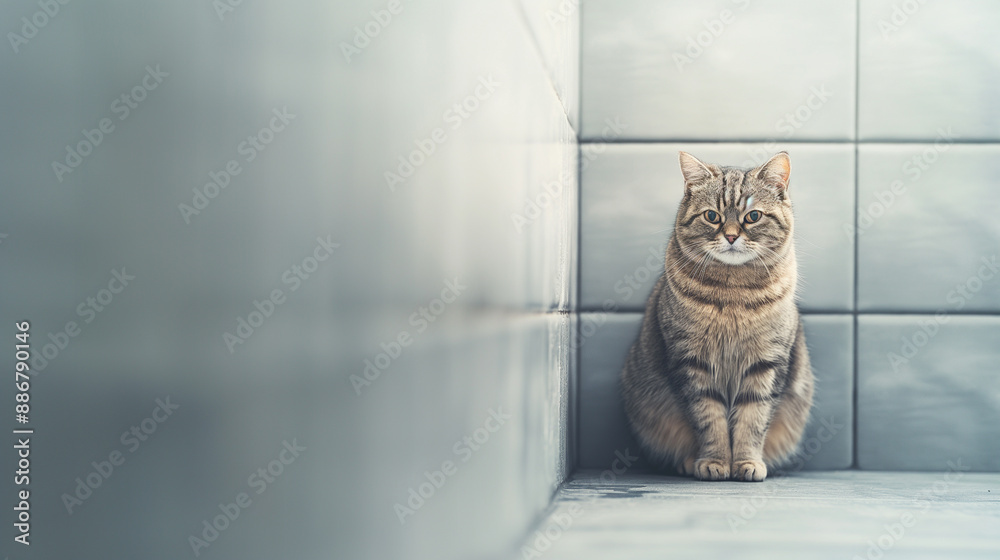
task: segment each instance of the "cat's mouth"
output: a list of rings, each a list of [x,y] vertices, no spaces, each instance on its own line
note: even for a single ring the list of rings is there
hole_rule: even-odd
[[[725,264],[732,265],[739,265],[744,264],[754,258],[754,253],[746,249],[739,249],[731,245],[722,249],[711,249],[710,254],[717,260]]]

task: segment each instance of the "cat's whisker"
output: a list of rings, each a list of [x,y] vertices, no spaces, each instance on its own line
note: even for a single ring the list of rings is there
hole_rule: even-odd
[[[703,276],[714,257],[713,258],[710,252],[706,252],[703,257],[699,264],[699,266],[696,270],[696,276],[699,280],[703,279]]]
[[[698,277],[703,265],[706,265],[711,256],[707,251],[700,256],[692,256],[683,249],[681,249],[681,255],[684,260],[680,262],[676,263],[676,267],[672,271],[668,271],[668,279],[672,281],[676,280],[676,276],[682,272],[683,266],[689,264],[693,265],[689,275]]]
[[[814,247],[818,249],[824,249],[824,247],[818,245],[807,239],[802,238],[798,237],[795,237],[795,242],[797,243],[802,242],[807,243]]]
[[[760,255],[755,253],[754,256],[755,259],[759,260],[764,267],[769,277],[771,276],[771,271],[764,260]]]
[[[759,248],[766,251],[769,251],[771,255],[777,260],[781,260],[783,258],[788,254],[782,255],[776,251],[768,247],[761,245]],[[795,249],[795,255],[804,255],[810,257],[815,257],[810,253],[809,253]]]
[[[681,252],[681,256],[683,260],[673,263],[673,269],[665,268],[665,273],[669,280],[674,280],[676,275],[680,273],[684,265],[692,263],[695,263],[695,269],[697,265],[696,261],[697,257],[692,257],[682,250]]]
[[[796,255],[803,255],[811,257],[816,256],[811,253],[806,252],[795,248],[794,251]],[[774,255],[780,255],[775,251],[765,246],[761,245],[760,248],[771,251]]]

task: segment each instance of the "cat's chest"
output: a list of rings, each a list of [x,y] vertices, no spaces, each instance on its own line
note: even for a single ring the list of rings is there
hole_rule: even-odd
[[[780,319],[781,313],[771,317],[756,314],[750,315],[731,308],[702,316],[696,331],[690,333],[689,343],[696,348],[702,360],[715,365],[719,373],[725,376],[737,377],[752,364],[772,357],[781,340],[787,337],[788,326]]]

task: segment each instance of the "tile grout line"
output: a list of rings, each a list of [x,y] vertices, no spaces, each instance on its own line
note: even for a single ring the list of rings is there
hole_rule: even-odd
[[[574,367],[573,378],[575,392],[573,406],[574,443],[573,458],[574,465],[569,474],[574,474],[578,468],[579,463],[581,440],[580,418],[581,398],[581,371],[582,367],[580,345],[573,349],[575,337],[579,335],[579,328],[581,312],[580,307],[580,290],[582,262],[582,179],[581,158],[582,151],[577,143],[577,210],[577,241],[576,250],[577,254],[576,283],[576,290],[573,308],[570,339],[571,352],[575,353],[573,357]]]
[[[800,310],[800,314],[804,316],[838,316],[855,317],[876,316],[880,317],[891,316],[918,316],[933,317],[937,311],[889,310],[876,310],[863,311],[841,310]],[[603,314],[618,315],[641,314],[645,312],[644,308],[630,309],[632,308],[619,309],[610,313],[598,307],[586,307],[573,312],[577,314]],[[948,313],[950,317],[1000,317],[999,313],[992,311],[957,311]]]
[[[856,0],[855,11],[855,94],[854,129],[854,201],[853,224],[854,231],[853,242],[853,267],[852,352],[853,356],[852,373],[852,405],[851,409],[852,421],[852,460],[851,465],[853,469],[858,469],[858,400],[859,395],[858,378],[858,332],[859,326],[858,303],[859,265],[858,248],[859,244],[858,237],[859,179],[859,116],[860,94],[860,0]]]
[[[582,219],[582,197],[582,163],[583,77],[583,14],[584,6],[580,5],[576,13],[578,29],[577,36],[577,99],[576,146],[577,160],[576,164],[577,220],[576,245],[577,260],[573,308],[570,339],[571,351],[575,353],[573,357],[574,367],[573,378],[575,393],[573,400],[573,465],[568,471],[567,479],[574,474],[579,467],[581,446],[580,412],[581,406],[581,353],[579,345],[573,350],[573,341],[579,330],[583,260],[582,239],[583,224]]]
[[[542,48],[538,37],[523,4],[519,2],[514,2],[515,6],[515,11],[523,29],[527,34],[532,47],[536,54],[537,59],[545,74],[549,89],[555,97],[568,124],[571,130],[573,130],[572,122],[565,102],[559,94],[555,78],[555,68],[550,66]],[[580,136],[578,131],[574,131],[578,145]]]
[[[620,137],[606,140],[598,138],[583,138],[582,136],[578,138],[580,144],[715,144],[765,144],[771,142],[782,144],[809,145],[898,145],[921,144],[933,144],[938,140],[934,138],[914,139],[871,139],[867,140],[849,139],[782,139],[777,141],[772,138],[732,138],[720,140],[713,140],[693,138],[673,138],[653,139]],[[1000,140],[992,139],[954,139],[950,144],[957,145],[978,145],[995,146],[1000,144]],[[855,114],[858,114],[856,105]]]

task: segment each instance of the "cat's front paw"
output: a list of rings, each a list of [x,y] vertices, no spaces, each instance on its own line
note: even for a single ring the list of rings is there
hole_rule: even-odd
[[[765,480],[767,473],[767,467],[763,462],[752,460],[744,460],[740,461],[735,461],[732,468],[734,480],[759,482]]]
[[[730,473],[730,467],[729,462],[711,458],[702,458],[694,461],[694,476],[701,480],[728,480]]]
[[[677,462],[676,468],[679,474],[686,476],[694,475],[695,471],[694,468],[695,458],[690,456],[682,460]]]

